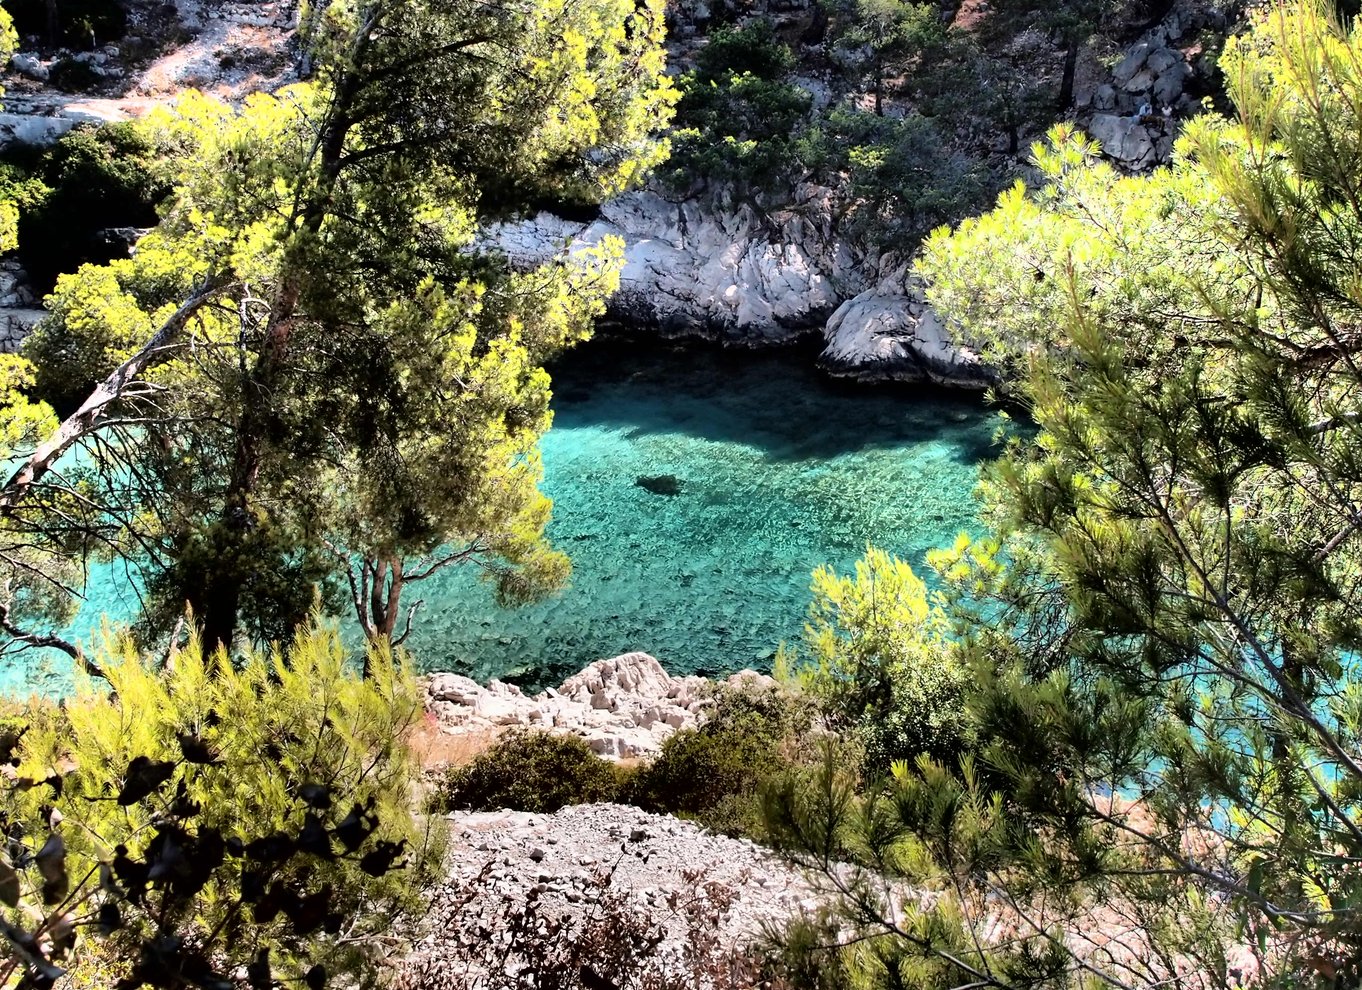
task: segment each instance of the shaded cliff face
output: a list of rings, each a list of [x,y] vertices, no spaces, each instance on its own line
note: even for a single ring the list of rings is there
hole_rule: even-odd
[[[590,213],[559,207],[487,230],[483,245],[525,265],[618,236],[627,248],[621,291],[611,301],[611,318],[669,336],[700,336],[742,346],[776,345],[819,333],[826,344],[820,364],[836,374],[867,380],[896,379],[980,388],[994,379],[965,341],[954,340],[949,315],[932,313],[911,273],[912,253],[925,230],[983,209],[996,191],[1025,173],[1025,149],[1059,116],[1078,120],[1125,169],[1148,169],[1167,159],[1179,123],[1215,88],[1213,51],[1232,17],[1204,0],[1178,0],[1152,20],[1146,8],[1119,11],[1067,64],[1062,39],[1023,17],[1008,36],[988,35],[989,6],[970,2],[940,16],[948,71],[921,63],[884,72],[876,60],[873,34],[857,33],[855,0],[832,6],[811,0],[676,0],[668,10],[672,72],[697,74],[716,93],[729,84],[738,98],[683,103],[676,157],[644,190],[628,193]],[[80,45],[30,29],[11,65],[6,113],[0,114],[0,143],[49,144],[80,122],[126,120],[192,86],[235,100],[297,79],[297,0],[125,0],[119,37]],[[732,37],[759,24],[762,47],[743,50]],[[990,85],[1021,93],[1014,105],[991,102]],[[1053,96],[1068,84],[1073,105],[1060,113]],[[746,159],[724,158],[727,148],[741,149]]]

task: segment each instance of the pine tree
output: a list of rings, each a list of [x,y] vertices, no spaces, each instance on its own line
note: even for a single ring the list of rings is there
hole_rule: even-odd
[[[211,643],[231,644],[242,622],[256,639],[285,636],[312,608],[314,584],[333,589],[348,577],[357,614],[372,639],[400,639],[403,585],[445,563],[476,559],[494,571],[506,596],[532,596],[562,580],[567,562],[542,540],[549,504],[539,493],[535,441],[549,423],[545,357],[585,336],[617,278],[610,246],[520,273],[472,245],[478,226],[544,199],[591,200],[625,187],[666,154],[654,132],[669,108],[658,6],[615,0],[427,4],[419,0],[339,1],[310,5],[303,21],[314,81],[250,99],[240,112],[193,94],[145,125],[173,170],[177,191],[135,258],[69,275],[58,286],[50,319],[25,352],[45,373],[94,388],[82,407],[18,466],[0,496],[0,517],[35,517],[54,482],[55,459],[77,444],[90,451],[97,468],[86,480],[119,525],[115,552],[144,560],[165,629],[188,601]]]
[[[984,496],[998,540],[960,545],[935,559],[955,601],[957,659],[970,670],[966,703],[976,744],[958,763],[900,764],[884,790],[858,796],[827,772],[818,787],[786,787],[774,809],[793,848],[851,857],[871,870],[846,887],[841,923],[863,937],[829,963],[879,986],[1191,986],[1356,985],[1362,950],[1358,857],[1362,852],[1362,700],[1357,679],[1362,552],[1358,246],[1362,246],[1362,29],[1341,27],[1308,1],[1264,9],[1221,59],[1238,118],[1201,117],[1188,128],[1171,167],[1140,178],[1119,176],[1067,127],[1036,152],[1045,187],[1005,193],[994,212],[933,236],[921,265],[936,303],[1015,374],[1016,392],[1041,429],[1034,443],[1018,441],[988,474]],[[904,878],[910,892],[870,884],[881,873]]]

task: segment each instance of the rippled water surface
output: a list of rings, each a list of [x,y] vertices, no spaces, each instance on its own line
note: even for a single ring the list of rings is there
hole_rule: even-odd
[[[815,371],[809,354],[763,355],[678,348],[659,352],[597,342],[555,368],[555,425],[543,443],[547,493],[555,500],[551,537],[574,561],[572,584],[555,600],[509,611],[494,607],[489,590],[468,573],[445,573],[420,593],[432,604],[410,644],[424,666],[463,670],[477,677],[508,675],[534,683],[554,682],[594,659],[636,649],[651,652],[673,671],[719,672],[768,664],[780,642],[798,637],[807,607],[810,571],[823,561],[849,568],[870,539],[918,564],[925,552],[973,525],[977,464],[992,455],[997,416],[972,397],[937,391],[838,385]]]
[[[920,565],[924,553],[973,525],[977,464],[993,455],[997,416],[974,397],[920,388],[879,389],[833,383],[813,369],[810,354],[755,354],[597,342],[580,349],[555,368],[555,425],[543,442],[546,492],[555,500],[550,536],[573,559],[573,578],[561,595],[537,605],[504,610],[494,605],[490,588],[468,571],[449,571],[407,592],[428,602],[408,643],[423,667],[462,671],[478,678],[502,676],[536,686],[557,681],[592,660],[630,650],[647,650],[673,670],[715,673],[768,664],[781,641],[798,638],[808,602],[809,572],[822,561],[848,569],[870,540]],[[93,575],[92,597],[76,626],[88,634],[102,610],[126,617],[136,605],[125,576],[106,570]],[[28,687],[42,679],[30,668]]]

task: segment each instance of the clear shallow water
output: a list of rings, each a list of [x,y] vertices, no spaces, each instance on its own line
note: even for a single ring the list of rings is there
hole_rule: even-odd
[[[555,501],[549,536],[573,561],[571,584],[557,597],[536,605],[504,610],[495,605],[490,588],[467,569],[447,571],[406,591],[427,601],[408,644],[423,668],[454,670],[482,679],[498,676],[536,687],[558,681],[593,660],[631,650],[650,651],[674,672],[724,673],[747,666],[767,667],[779,643],[798,639],[807,608],[811,570],[825,562],[847,571],[870,540],[920,566],[924,554],[973,526],[978,464],[996,453],[992,440],[999,419],[977,397],[921,388],[885,389],[835,383],[814,370],[809,353],[759,354],[601,342],[578,349],[554,368],[555,425],[543,442],[545,490]],[[93,569],[88,601],[68,633],[87,640],[106,613],[117,622],[136,616],[136,591],[121,567]],[[60,653],[45,659],[34,650],[23,667],[0,672],[0,692],[60,691],[71,663]],[[669,475],[680,483],[675,495],[657,494],[638,485],[639,478]]]
[[[992,456],[997,417],[975,397],[923,389],[877,389],[831,382],[814,369],[809,354],[732,354],[694,347],[663,350],[598,342],[576,352],[555,368],[554,427],[544,440],[545,490],[555,501],[550,536],[574,561],[570,586],[554,600],[512,610],[497,609],[487,588],[468,572],[441,573],[417,593],[429,603],[408,643],[424,667],[463,671],[479,679],[497,675],[534,685],[556,682],[595,659],[635,649],[651,652],[673,671],[716,673],[768,665],[780,641],[798,638],[807,609],[811,571],[824,561],[847,570],[871,540],[919,565],[926,550],[949,543],[974,522],[978,462]],[[669,475],[681,483],[677,495],[656,494],[637,484],[639,478]]]

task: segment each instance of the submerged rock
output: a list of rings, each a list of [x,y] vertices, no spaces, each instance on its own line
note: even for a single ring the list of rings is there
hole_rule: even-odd
[[[653,494],[671,497],[680,494],[682,487],[682,481],[674,475],[659,475],[657,476],[640,476],[636,478],[635,485]]]

